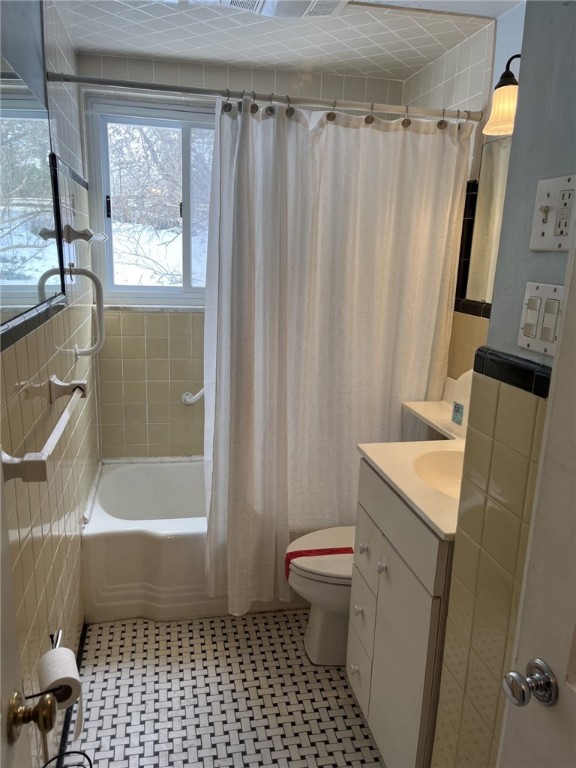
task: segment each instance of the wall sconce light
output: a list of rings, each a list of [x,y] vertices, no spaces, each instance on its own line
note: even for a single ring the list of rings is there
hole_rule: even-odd
[[[495,88],[492,101],[492,105],[490,117],[483,129],[483,134],[500,136],[509,135],[513,133],[518,91],[518,81],[510,69],[511,62],[516,59],[522,58],[520,54],[516,54],[508,60],[505,70]]]

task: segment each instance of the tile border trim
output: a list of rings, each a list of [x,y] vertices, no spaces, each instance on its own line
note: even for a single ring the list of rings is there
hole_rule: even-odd
[[[552,367],[493,349],[484,345],[475,352],[474,371],[500,381],[511,385],[545,399],[548,397]]]
[[[0,351],[3,351],[17,342],[42,325],[68,306],[66,297],[60,293],[43,303],[2,323],[0,330]]]
[[[484,318],[490,318],[492,304],[487,302],[474,300],[457,298],[455,301],[454,310],[462,313]]]

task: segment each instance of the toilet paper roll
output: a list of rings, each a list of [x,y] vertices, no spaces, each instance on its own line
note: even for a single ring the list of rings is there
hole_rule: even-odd
[[[74,653],[71,649],[61,647],[49,651],[41,657],[39,664],[38,675],[40,690],[52,692],[56,698],[58,710],[66,709],[79,700],[79,705],[74,734],[74,739],[78,738],[83,725],[82,687]]]

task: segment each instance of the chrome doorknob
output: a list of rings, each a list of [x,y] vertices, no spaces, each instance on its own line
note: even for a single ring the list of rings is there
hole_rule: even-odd
[[[380,574],[386,571],[388,567],[385,561],[378,561],[377,566],[377,572]]]
[[[356,616],[362,615],[364,611],[363,607],[358,605],[354,605],[353,607],[353,611]]]
[[[556,703],[558,696],[558,685],[556,677],[548,665],[540,659],[535,658],[529,661],[526,668],[526,677],[516,671],[509,671],[502,680],[502,688],[509,701],[516,706],[525,706],[530,702],[532,695],[545,706],[551,706]]]

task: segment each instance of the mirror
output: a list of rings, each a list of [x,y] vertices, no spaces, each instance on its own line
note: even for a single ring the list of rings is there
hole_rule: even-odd
[[[474,225],[470,255],[470,263],[466,291],[466,299],[475,301],[491,303],[495,270],[498,251],[512,136],[487,142],[483,145]]]
[[[38,282],[41,275],[49,269],[61,268],[62,262],[57,203],[54,193],[56,178],[55,156],[51,152],[48,113],[45,107],[34,95],[5,59],[0,59],[0,253],[0,287],[2,303],[0,319],[3,325],[33,308],[45,299],[49,300],[63,293],[62,272],[47,281],[45,295],[39,295]]]

